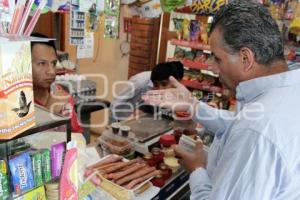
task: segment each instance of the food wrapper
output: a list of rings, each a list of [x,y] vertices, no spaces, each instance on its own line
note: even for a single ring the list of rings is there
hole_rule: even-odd
[[[15,199],[16,200],[46,200],[46,196],[44,186],[41,186],[29,192],[22,196]]]
[[[64,141],[63,143],[61,143],[55,144],[51,146],[51,170],[52,178],[55,178],[60,176],[62,168],[64,155],[66,150],[65,143]]]
[[[0,200],[4,200],[8,199],[9,195],[9,191],[8,178],[8,174],[7,165],[5,161],[4,160],[0,160]]]

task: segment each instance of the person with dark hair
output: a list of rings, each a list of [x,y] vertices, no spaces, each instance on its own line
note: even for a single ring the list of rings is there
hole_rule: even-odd
[[[277,24],[268,11],[263,5],[249,1],[232,1],[220,9],[216,14],[212,23],[210,37],[210,44],[214,59],[212,66],[219,75],[221,80],[225,86],[235,93],[238,104],[236,114],[223,110],[218,110],[196,100],[187,89],[173,78],[169,79],[176,88],[158,91],[149,91],[143,98],[146,102],[157,105],[167,106],[175,111],[186,111],[192,114],[194,120],[201,123],[209,130],[215,133],[214,140],[208,152],[207,160],[202,141],[196,141],[194,151],[187,151],[179,146],[175,147],[175,152],[181,163],[190,174],[189,182],[192,200],[205,200],[210,199],[214,200],[233,199],[262,200],[300,199],[299,185],[300,181],[300,137],[299,133],[300,127],[299,119],[300,107],[296,106],[300,101],[300,70],[289,70],[283,54],[283,42]]]
[[[78,122],[76,113],[74,109],[74,102],[71,96],[58,84],[54,84],[56,73],[56,65],[58,60],[57,57],[56,48],[53,40],[43,41],[31,41],[32,63],[33,89],[34,93],[34,102],[37,104],[46,108],[50,111],[57,114],[61,114],[65,116],[70,116],[71,118],[72,132],[78,132],[82,133],[83,131]],[[39,33],[34,33],[30,36],[35,37],[48,39],[48,37]]]
[[[182,63],[178,61],[174,61],[172,62],[167,62],[158,64],[151,70],[153,71],[148,71],[142,72],[131,77],[128,81],[123,89],[115,95],[114,99],[111,104],[110,109],[110,115],[111,121],[118,121],[128,119],[131,115],[135,113],[143,102],[141,98],[147,91],[154,89],[165,89],[173,87],[169,82],[169,77],[171,76],[180,81],[183,77],[184,71]]]

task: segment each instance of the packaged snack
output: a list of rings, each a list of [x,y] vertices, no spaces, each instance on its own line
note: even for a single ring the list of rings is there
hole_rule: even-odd
[[[72,148],[66,152],[65,161],[63,167],[61,179],[60,184],[60,199],[65,200],[78,200],[78,192],[77,194],[78,188],[78,165],[77,150],[76,148]]]
[[[15,199],[16,200],[47,200],[44,187],[42,186],[39,187],[29,192],[22,196]]]
[[[183,19],[173,18],[174,25],[177,37],[177,39],[181,39],[182,37],[182,27]]]
[[[42,164],[41,153],[38,151],[32,151],[34,152],[30,152],[30,155],[32,164],[34,180],[35,186],[39,186],[43,184],[42,171]]]
[[[200,24],[198,20],[191,20],[190,25],[190,37],[191,41],[198,41],[200,32]]]
[[[9,195],[8,176],[6,175],[8,175],[7,166],[5,161],[4,160],[0,160],[0,200],[4,200],[8,199]]]
[[[19,194],[34,187],[34,181],[33,176],[32,165],[30,157],[28,152],[25,152],[9,160],[9,166],[11,174],[12,183],[14,190],[17,194]]]
[[[49,149],[44,149],[40,150],[41,154],[42,168],[42,173],[43,181],[44,183],[50,181],[51,179],[51,166],[50,153]]]
[[[183,36],[184,41],[185,40],[189,40],[190,38],[190,32],[189,28],[190,24],[190,20],[186,18],[183,20],[182,26]]]
[[[55,144],[51,146],[51,170],[52,178],[56,178],[56,177],[60,176],[63,163],[63,160],[66,148],[65,146],[65,142],[61,143]]]
[[[134,147],[132,143],[126,138],[116,135],[113,134],[109,132],[106,132],[102,134],[98,139],[99,142],[103,151],[109,154],[125,155],[129,154],[134,151]]]

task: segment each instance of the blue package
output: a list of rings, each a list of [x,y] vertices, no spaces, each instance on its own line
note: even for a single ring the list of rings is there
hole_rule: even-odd
[[[34,187],[34,182],[32,166],[31,160],[28,152],[25,152],[9,160],[9,167],[10,169],[12,182],[15,193],[18,194],[22,193]]]

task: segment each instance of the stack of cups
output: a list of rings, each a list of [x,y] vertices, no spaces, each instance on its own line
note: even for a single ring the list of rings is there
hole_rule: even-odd
[[[115,122],[111,124],[112,132],[116,135],[120,134],[119,133],[119,131],[121,131],[121,135],[124,137],[128,137],[130,130],[131,130],[129,126],[121,125],[121,123]]]
[[[45,184],[46,192],[47,200],[59,200],[59,182],[57,179],[56,181],[52,181],[48,183]]]

